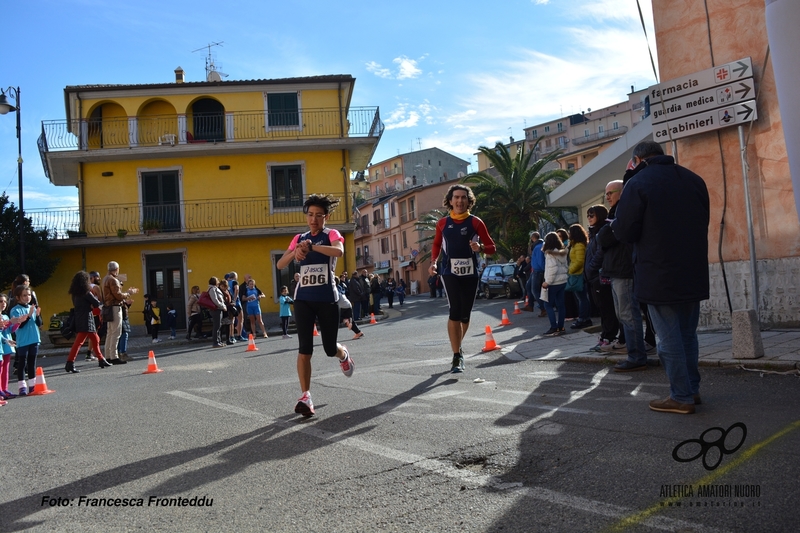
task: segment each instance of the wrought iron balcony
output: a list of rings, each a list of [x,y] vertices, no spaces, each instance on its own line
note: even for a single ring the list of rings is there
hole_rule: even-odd
[[[618,128],[604,131],[582,137],[577,137],[572,140],[573,145],[580,145],[585,144],[603,139],[613,139],[624,135],[628,130],[627,126],[621,126]]]
[[[76,120],[50,120],[42,122],[43,138],[39,148],[46,152],[77,150],[95,150],[113,148],[131,148],[187,144],[292,139],[340,138],[349,137],[380,137],[384,128],[377,107],[350,108],[344,121],[339,108],[303,109],[289,117],[285,113],[249,112],[228,112],[224,114],[194,115],[169,115]]]
[[[79,207],[26,210],[25,215],[31,218],[34,229],[47,229],[52,239],[60,239],[80,237],[103,237],[158,233],[191,233],[229,230],[266,230],[282,228],[302,227],[306,225],[306,218],[301,207],[276,207],[287,202],[283,199],[277,200],[267,196],[263,197],[219,200],[184,201],[178,204],[164,205],[123,204],[83,208],[82,215]],[[348,215],[343,208],[332,212],[328,224],[348,224]],[[301,205],[303,200],[298,198],[294,203]]]

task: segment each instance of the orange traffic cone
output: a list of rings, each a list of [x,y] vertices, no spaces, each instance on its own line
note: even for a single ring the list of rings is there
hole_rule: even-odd
[[[253,334],[249,334],[248,337],[248,346],[245,352],[258,351],[258,349],[255,344]]]
[[[502,318],[500,326],[505,326],[510,325],[512,324],[509,319],[507,312],[504,308],[502,311]]]
[[[154,352],[151,350],[148,355],[148,366],[147,370],[142,373],[146,374],[163,372],[163,370],[158,368],[155,358]]]
[[[513,314],[517,315],[518,314],[522,314],[522,312],[520,308],[519,307],[519,302],[517,302],[515,301],[514,305],[514,309]]]
[[[48,389],[46,383],[43,370],[43,367],[37,367],[36,370],[35,382],[34,391],[28,395],[41,395],[53,393],[56,391]]]
[[[370,325],[371,324],[377,324],[374,313],[371,313]]]
[[[318,330],[317,329],[316,324],[314,327],[313,336],[320,336],[320,334]]]
[[[488,325],[486,325],[485,332],[486,336],[485,345],[481,352],[486,352],[496,350],[501,348],[501,346],[497,345],[493,337],[491,327]]]
[[[529,303],[528,297],[526,294],[524,303],[526,307],[530,304]]]

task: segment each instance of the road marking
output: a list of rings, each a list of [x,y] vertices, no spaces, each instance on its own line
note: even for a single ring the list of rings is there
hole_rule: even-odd
[[[534,498],[589,513],[612,518],[622,518],[632,509],[567,494],[542,487],[524,487],[518,482],[508,483],[494,476],[478,474],[467,469],[459,469],[450,463],[436,459],[430,459],[420,455],[399,450],[367,441],[355,436],[330,432],[311,426],[299,424],[293,420],[274,419],[257,412],[194,395],[181,391],[168,391],[170,395],[252,419],[284,427],[292,432],[298,432],[330,442],[351,446],[368,453],[426,470],[432,473],[478,486],[515,492],[522,492]],[[657,517],[640,520],[644,524],[654,528],[672,531],[681,528],[691,528],[695,531],[710,532],[716,531],[688,522]],[[553,412],[544,414],[537,418],[551,417]]]
[[[694,485],[709,485],[719,478],[751,459],[765,447],[776,440],[797,429],[800,428],[800,419],[784,427],[776,433],[749,448],[733,461],[721,467],[694,483]],[[609,528],[608,531],[621,531],[634,526],[640,523],[646,523],[649,518],[658,512],[671,508],[669,505],[684,499],[677,496],[672,498],[668,498],[661,501],[644,510],[624,518]]]

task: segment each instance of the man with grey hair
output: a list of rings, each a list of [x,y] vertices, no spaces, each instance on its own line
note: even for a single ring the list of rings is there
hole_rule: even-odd
[[[108,273],[103,279],[101,284],[104,310],[103,314],[107,327],[104,356],[112,364],[124,364],[128,362],[119,358],[117,347],[122,331],[122,311],[121,306],[126,299],[139,291],[135,288],[130,288],[126,293],[121,290],[122,285],[118,278],[119,274],[119,264],[115,261],[109,261],[108,266]]]
[[[654,400],[649,403],[650,410],[691,415],[701,402],[699,392],[699,348],[697,336],[700,302],[709,298],[708,245],[708,232],[710,209],[708,190],[702,178],[689,170],[676,164],[673,157],[666,156],[658,143],[647,141],[636,146],[633,152],[634,171],[627,178],[611,228],[620,241],[633,244],[635,253],[634,273],[636,281],[634,292],[638,301],[646,303],[658,336],[658,354],[670,381],[670,394],[665,400]]]

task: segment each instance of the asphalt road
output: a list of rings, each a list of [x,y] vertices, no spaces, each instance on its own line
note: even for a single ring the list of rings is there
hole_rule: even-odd
[[[432,531],[528,532],[537,531],[796,531],[799,516],[797,474],[800,469],[800,381],[795,377],[717,368],[701,368],[703,405],[691,416],[650,412],[646,402],[669,394],[662,368],[620,375],[601,365],[505,359],[499,350],[483,354],[485,324],[498,324],[501,308],[513,309],[506,300],[478,301],[465,351],[467,373],[449,374],[451,356],[445,332],[446,310],[444,299],[409,299],[399,316],[364,328],[365,338],[347,343],[357,367],[352,378],[344,378],[335,361],[325,357],[317,338],[312,387],[317,416],[304,420],[292,412],[299,393],[295,367],[297,340],[259,339],[257,352],[246,352],[244,344],[213,350],[204,345],[156,346],[156,360],[162,373],[143,375],[147,359],[107,369],[79,361],[80,375],[64,374],[62,357],[43,359],[50,395],[16,399],[0,409],[2,424],[0,531],[285,531],[289,532]],[[681,463],[672,458],[675,447],[715,426],[728,431],[721,444],[730,454],[708,445],[707,464],[722,460],[715,470],[704,469],[702,459]],[[546,320],[529,314],[515,318],[513,328],[494,328],[494,339],[506,348],[546,329]],[[703,451],[697,443],[682,448],[683,458]],[[720,439],[722,430],[705,433],[708,443]]]

